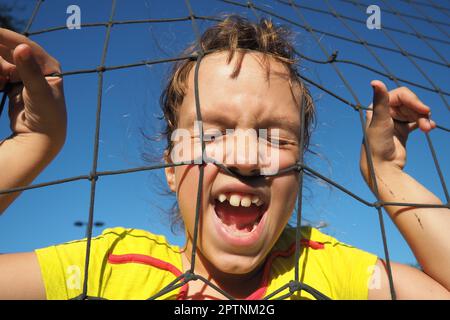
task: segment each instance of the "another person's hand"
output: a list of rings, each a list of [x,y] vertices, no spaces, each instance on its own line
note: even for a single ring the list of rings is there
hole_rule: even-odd
[[[419,128],[424,132],[429,132],[436,127],[435,122],[430,119],[430,108],[423,103],[410,89],[403,87],[388,91],[384,83],[378,80],[371,81],[374,92],[372,107],[374,111],[366,111],[366,134],[369,141],[372,159],[375,167],[379,172],[385,169],[396,169],[403,170],[406,163],[407,152],[406,151],[406,144],[408,136],[414,129]],[[360,166],[361,172],[366,182],[370,180],[370,174],[364,144],[361,148]]]

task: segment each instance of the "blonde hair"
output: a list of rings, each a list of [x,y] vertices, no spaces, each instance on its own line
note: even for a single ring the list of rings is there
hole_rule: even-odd
[[[227,15],[224,20],[209,28],[202,35],[200,41],[201,50],[205,52],[228,51],[228,64],[237,53],[237,60],[231,77],[237,77],[245,54],[249,51],[263,52],[267,74],[270,70],[267,61],[267,56],[272,57],[283,64],[287,68],[292,92],[294,92],[294,87],[298,87],[302,96],[305,115],[304,141],[303,151],[309,150],[309,143],[312,130],[312,124],[315,120],[315,110],[311,94],[301,79],[296,67],[295,52],[290,37],[291,33],[287,28],[274,25],[270,19],[263,18],[258,22],[252,22],[245,18],[237,15]],[[178,110],[186,93],[188,78],[190,72],[195,64],[194,60],[183,60],[174,64],[160,98],[160,102],[166,124],[163,134],[167,139],[166,154],[170,153],[172,147],[171,134],[177,128],[178,120]],[[184,51],[184,55],[190,56],[195,54],[199,51],[198,44],[194,43]]]

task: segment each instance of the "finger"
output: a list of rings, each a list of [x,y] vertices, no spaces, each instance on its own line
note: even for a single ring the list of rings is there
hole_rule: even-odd
[[[8,78],[10,78],[12,73],[16,70],[16,66],[15,65],[10,63],[7,61],[1,56],[0,57],[0,74],[5,77]]]
[[[431,125],[432,129],[435,129],[437,126],[437,124],[432,120],[430,120]]]
[[[7,61],[0,56],[0,75],[4,77],[6,80],[6,82],[16,83],[21,81],[15,65]]]
[[[13,63],[13,61],[12,50],[5,46],[0,44],[0,56],[1,56],[6,60],[11,63]]]
[[[46,99],[50,97],[51,91],[50,87],[45,78],[38,63],[37,63],[29,46],[25,44],[20,44],[22,45],[17,46],[13,54],[15,63],[20,77],[25,87],[29,93],[31,98],[42,99]]]
[[[430,108],[426,105],[418,98],[416,94],[406,87],[401,87],[393,90],[389,93],[390,102],[391,106],[404,106],[420,114],[426,114],[430,112]]]
[[[15,66],[9,63],[0,56],[0,90],[3,90],[8,82],[10,81],[12,73],[15,71]]]
[[[39,46],[31,40],[26,37],[25,36],[10,30],[4,28],[0,28],[0,44],[12,50],[17,46],[22,43],[24,43],[34,47],[35,46]]]
[[[418,128],[419,127],[418,122],[419,121],[414,121],[416,122],[412,122],[408,123],[408,128],[409,132],[411,132]]]
[[[428,132],[432,129],[431,120],[425,117],[419,117],[417,121],[420,129],[424,132]]]
[[[418,121],[408,123],[408,128],[409,132],[411,132],[416,129],[419,128],[424,132],[429,132],[437,127],[436,123],[433,120],[425,118],[420,118],[416,120]]]
[[[367,129],[369,127],[372,120],[372,116],[373,114],[372,110],[366,110],[365,113],[366,119],[365,128]],[[372,105],[373,107],[372,103],[368,108],[372,109]]]
[[[375,126],[386,123],[386,121],[391,121],[392,119],[390,115],[389,108],[389,94],[386,87],[383,82],[378,80],[374,80],[370,83],[373,89],[373,112],[371,121],[370,126]]]
[[[416,114],[417,120],[416,120],[418,124],[420,130],[426,133],[431,131],[434,128],[431,119],[429,118],[429,114],[421,115]],[[435,124],[434,121],[433,123]]]
[[[45,74],[48,74],[56,72],[60,72],[59,63],[44,50],[43,48],[33,41],[24,36],[12,31],[5,29],[0,28],[0,45],[9,50],[12,51],[12,59],[10,62],[15,64],[14,56],[14,52],[15,48],[22,44],[29,46],[35,59],[42,67]],[[8,60],[8,56],[6,54],[4,58]]]

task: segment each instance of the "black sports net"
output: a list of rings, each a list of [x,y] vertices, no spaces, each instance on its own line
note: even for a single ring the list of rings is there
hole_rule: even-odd
[[[398,87],[405,85],[431,93],[439,97],[441,105],[435,107],[450,109],[447,100],[450,93],[439,87],[424,65],[432,65],[434,69],[445,74],[450,66],[442,49],[450,44],[448,29],[450,25],[447,21],[435,18],[432,12],[439,12],[441,16],[450,16],[450,7],[434,1],[402,0],[402,7],[409,5],[409,11],[398,9],[399,5],[389,1],[379,1],[383,13],[395,16],[399,20],[397,25],[383,24],[379,31],[385,36],[386,43],[378,43],[367,40],[359,34],[359,29],[366,24],[365,11],[370,4],[363,1],[345,0],[323,0],[320,6],[293,0],[251,1],[215,0],[231,12],[246,11],[248,17],[258,19],[264,16],[287,25],[308,35],[323,53],[322,57],[310,57],[297,48],[296,53],[301,60],[321,65],[328,65],[331,73],[335,73],[340,84],[349,92],[351,99],[346,98],[309,77],[301,75],[304,82],[352,109],[359,114],[360,123],[364,145],[369,162],[370,175],[374,182],[374,191],[377,201],[371,202],[364,199],[304,163],[304,155],[302,149],[297,163],[279,172],[281,174],[291,171],[297,171],[300,177],[300,190],[298,197],[296,223],[297,229],[295,257],[297,262],[300,256],[300,227],[302,218],[303,176],[309,174],[338,189],[364,205],[374,208],[377,212],[389,280],[392,300],[396,298],[394,287],[382,208],[387,205],[420,207],[425,208],[450,208],[448,191],[430,134],[425,133],[426,141],[433,159],[446,200],[446,205],[383,202],[379,200],[377,182],[365,132],[365,119],[362,113],[369,108],[363,106],[357,93],[340,69],[344,65],[352,65],[360,72],[390,80]],[[132,24],[168,24],[183,21],[190,21],[195,39],[200,40],[201,28],[200,23],[205,21],[214,22],[220,21],[220,16],[208,16],[196,14],[190,0],[180,1],[179,5],[185,7],[186,15],[172,18],[123,20],[115,20],[117,0],[111,0],[109,19],[102,22],[81,24],[82,29],[102,26],[106,29],[100,64],[96,67],[62,72],[61,77],[96,73],[98,77],[98,84],[93,156],[90,172],[82,175],[0,191],[3,194],[84,180],[90,180],[90,200],[86,233],[87,238],[83,293],[74,299],[100,299],[87,295],[92,236],[95,216],[94,206],[97,181],[103,177],[141,171],[145,171],[192,163],[188,162],[172,164],[162,163],[122,170],[98,171],[100,126],[102,115],[102,98],[105,91],[104,84],[104,73],[117,70],[161,64],[187,59],[196,60],[195,71],[195,95],[197,120],[201,120],[201,106],[198,89],[198,71],[202,60],[209,52],[202,51],[200,45],[196,55],[157,59],[119,65],[106,65],[106,58],[110,45],[111,28]],[[202,152],[198,185],[195,228],[191,261],[191,268],[150,299],[155,299],[194,280],[202,281],[230,299],[234,298],[200,275],[195,273],[195,269],[199,219],[200,197],[202,190],[204,164],[212,159],[205,159]],[[392,72],[388,62],[380,56],[379,51],[401,56],[420,74],[424,81],[413,81],[401,77]],[[330,299],[322,293],[300,281],[299,274],[299,264],[295,264],[295,278],[283,286],[267,295],[264,299],[269,299],[288,289],[287,293],[276,299],[284,299],[301,290],[306,291],[317,299]],[[366,49],[367,56],[357,61],[339,58],[343,54],[329,49],[322,39],[324,36]],[[57,26],[39,30],[32,30],[33,21],[43,6],[52,6],[51,1],[38,0],[23,33],[28,37],[67,29],[66,25]],[[406,50],[396,38],[397,33],[417,38],[424,47],[434,53],[432,57],[420,53]],[[322,19],[337,19],[345,32],[331,32],[313,27],[307,18],[310,13]],[[348,15],[340,10],[341,3],[350,4],[362,12],[358,17]],[[417,26],[417,22],[430,24],[437,34],[423,34]],[[305,116],[301,111],[300,116],[301,124],[300,145],[303,145]],[[230,175],[239,177],[238,173],[219,163],[214,163]],[[4,92],[0,107],[0,115],[4,108],[7,96]],[[449,131],[437,118],[437,130]],[[199,134],[203,152],[205,147],[202,127]],[[289,16],[279,15],[280,8],[289,9]],[[371,64],[365,62],[369,56]]]

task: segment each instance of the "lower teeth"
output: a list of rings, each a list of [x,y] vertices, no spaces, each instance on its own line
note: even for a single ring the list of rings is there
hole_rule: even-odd
[[[252,225],[250,225],[241,229],[239,229],[235,226],[237,225],[228,225],[224,223],[223,224],[229,233],[230,233],[237,236],[241,235],[245,235],[254,231],[255,230],[258,223],[256,222]]]

